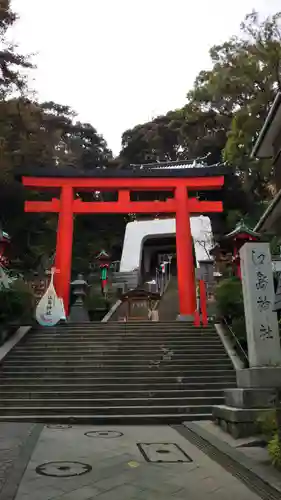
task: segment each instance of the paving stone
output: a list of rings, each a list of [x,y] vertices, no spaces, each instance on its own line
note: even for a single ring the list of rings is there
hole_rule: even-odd
[[[105,479],[95,482],[95,486],[99,489],[104,491],[108,491],[121,485],[123,485],[129,483],[134,479],[132,471],[131,470],[126,473],[118,474],[112,477],[109,477]]]
[[[203,498],[213,500],[258,500],[257,496],[238,480],[189,442],[174,429],[168,426],[153,427],[125,426],[113,426],[112,430],[123,432],[123,436],[117,439],[88,439],[84,433],[95,429],[85,426],[74,426],[63,431],[45,428],[35,449],[24,476],[15,500],[85,500],[198,500]],[[193,460],[189,463],[151,463],[146,461],[139,450],[137,443],[175,443]],[[39,476],[35,471],[39,464],[58,460],[83,462],[91,466],[92,470],[82,476],[67,478],[58,478]],[[106,427],[100,426],[101,431]]]
[[[0,499],[2,500],[2,493],[4,486],[6,487],[11,474],[21,455],[36,424],[24,423],[0,423]],[[21,457],[21,461],[25,460]],[[14,477],[12,481],[16,481]],[[23,462],[23,469],[25,465]]]
[[[98,495],[97,499],[100,500],[129,500],[134,499],[136,495],[138,495],[141,490],[142,489],[138,486],[128,485],[123,485],[115,488],[111,490]],[[151,498],[148,495],[147,499]],[[78,496],[77,500],[80,500]]]
[[[76,489],[69,493],[64,494],[61,496],[56,497],[56,500],[87,500],[93,498],[95,498],[102,492],[93,486],[87,486],[80,488]]]

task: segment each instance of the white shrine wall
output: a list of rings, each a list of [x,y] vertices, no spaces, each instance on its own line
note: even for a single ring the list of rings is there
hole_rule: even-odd
[[[174,217],[169,219],[159,219],[135,221],[127,224],[125,234],[122,254],[120,266],[120,272],[130,272],[140,268],[141,264],[143,245],[146,240],[151,238],[175,236],[176,230],[176,222]],[[202,216],[191,217],[191,231],[194,242],[195,254],[197,262],[211,259],[208,253],[212,246],[212,232],[211,223],[209,217]]]

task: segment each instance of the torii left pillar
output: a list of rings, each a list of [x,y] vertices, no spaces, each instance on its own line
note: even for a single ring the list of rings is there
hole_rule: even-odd
[[[68,185],[64,185],[61,189],[59,218],[58,222],[57,239],[55,266],[56,270],[55,279],[55,286],[57,295],[63,299],[66,317],[69,313],[70,288],[69,287],[71,279],[72,248],[73,238],[73,188]]]

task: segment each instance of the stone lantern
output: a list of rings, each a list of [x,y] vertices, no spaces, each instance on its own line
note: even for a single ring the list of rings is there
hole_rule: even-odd
[[[88,322],[90,321],[89,317],[88,312],[85,307],[85,298],[87,294],[87,290],[88,286],[87,282],[84,279],[82,274],[78,274],[77,279],[71,283],[72,294],[74,298],[74,301],[70,311],[70,314],[69,318],[70,322],[79,323],[84,322]]]

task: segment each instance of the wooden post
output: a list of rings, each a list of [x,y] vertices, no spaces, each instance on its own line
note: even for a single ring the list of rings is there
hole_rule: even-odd
[[[71,186],[66,185],[61,188],[60,206],[58,226],[57,236],[56,253],[55,265],[57,272],[55,275],[55,286],[58,297],[63,298],[64,307],[66,316],[68,316],[69,310],[69,301],[71,276],[72,254],[73,230],[73,190]]]

